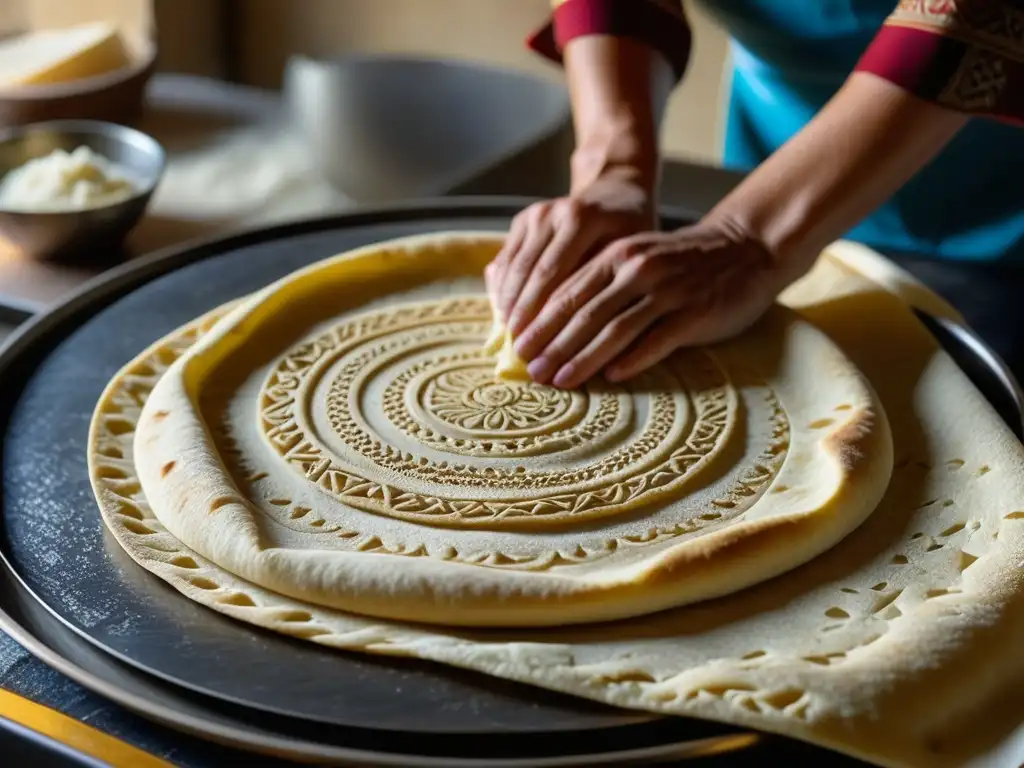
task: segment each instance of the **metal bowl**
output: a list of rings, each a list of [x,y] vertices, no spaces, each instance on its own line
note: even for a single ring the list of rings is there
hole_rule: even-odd
[[[164,150],[156,140],[141,132],[121,125],[96,121],[69,120],[36,123],[0,132],[0,179],[29,160],[45,156],[57,149],[70,151],[84,145],[126,170],[137,184],[136,192],[129,198],[112,204],[74,211],[29,211],[0,209],[0,235],[9,240],[20,253],[33,259],[45,259],[102,261],[106,253],[119,249],[126,235],[140,220],[164,171],[166,160]]]
[[[292,117],[327,180],[341,193],[358,203],[376,203],[449,194],[513,193],[549,196],[563,193],[568,184],[567,171],[572,142],[570,101],[564,85],[515,71],[453,60],[376,55],[353,55],[324,61],[297,55],[289,60],[285,75],[285,95]],[[489,177],[486,184],[471,185],[483,176]]]

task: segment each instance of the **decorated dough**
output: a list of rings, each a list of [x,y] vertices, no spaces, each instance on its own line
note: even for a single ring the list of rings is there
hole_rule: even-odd
[[[290,276],[247,300],[171,367],[148,399],[133,450],[143,489],[161,523],[189,546],[228,570],[271,590],[324,606],[392,619],[469,626],[562,625],[628,617],[728,594],[800,565],[842,539],[872,512],[892,472],[891,441],[885,414],[861,375],[825,335],[781,306],[741,340],[715,348],[686,351],[622,387],[596,381],[579,391],[564,391],[521,380],[494,380],[494,359],[483,351],[492,315],[479,278],[460,278],[458,270],[480,269],[501,245],[499,236],[467,234],[396,241],[356,251]],[[391,292],[398,275],[419,275],[401,295]],[[346,299],[346,286],[358,278],[358,292]]]
[[[194,600],[234,618],[334,648],[433,660],[637,710],[718,720],[804,739],[887,766],[1015,766],[993,757],[995,745],[1022,722],[1024,610],[1024,451],[995,413],[899,300],[826,252],[811,275],[787,293],[787,303],[830,335],[870,379],[890,417],[895,453],[894,475],[877,509],[864,524],[823,556],[774,580],[718,600],[621,623],[559,630],[478,633],[425,628],[359,617],[289,598],[240,578],[191,549],[162,525],[142,492],[133,455],[143,404],[167,370],[233,309],[218,310],[153,345],[125,367],[103,394],[91,427],[89,466],[103,518],[120,544],[140,564]],[[383,544],[363,535],[370,548]]]

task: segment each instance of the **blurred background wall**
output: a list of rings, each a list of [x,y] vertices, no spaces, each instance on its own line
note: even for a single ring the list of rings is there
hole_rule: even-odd
[[[352,52],[417,53],[475,60],[526,70],[553,78],[561,77],[558,69],[527,50],[522,41],[549,13],[549,0],[152,0],[159,46],[161,70],[219,77],[262,87],[279,88],[285,62],[292,52],[324,57]],[[674,96],[664,129],[664,146],[669,157],[713,163],[719,159],[718,131],[727,49],[726,38],[695,2],[687,5],[694,32],[694,49],[686,81]],[[74,21],[77,13],[93,19],[106,8],[137,6],[139,0],[0,0],[0,32],[18,30],[30,22],[35,26],[47,26],[47,20]]]
[[[558,78],[559,70],[526,49],[522,40],[547,17],[549,0],[288,0],[234,0],[238,40],[237,77],[246,83],[278,87],[284,62],[292,51],[300,51],[320,57],[345,52],[374,52],[431,54],[486,61]],[[713,162],[718,157],[717,128],[726,50],[725,34],[711,23],[697,5],[689,3],[689,13],[694,26],[694,53],[687,79],[675,96],[665,126],[665,146],[670,155]]]

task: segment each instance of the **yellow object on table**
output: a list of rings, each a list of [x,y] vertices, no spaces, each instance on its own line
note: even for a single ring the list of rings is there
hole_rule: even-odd
[[[68,28],[32,32],[0,43],[0,87],[55,84],[102,75],[129,66],[132,59],[116,27],[103,23],[93,23]]]
[[[101,760],[115,768],[170,768],[170,764],[130,745],[65,715],[8,691],[0,690],[0,718],[4,718],[96,759]]]

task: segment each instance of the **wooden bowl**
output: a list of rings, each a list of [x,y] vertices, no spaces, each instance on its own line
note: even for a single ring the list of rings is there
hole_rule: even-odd
[[[9,128],[33,123],[57,120],[84,119],[124,124],[130,124],[141,116],[146,86],[155,69],[157,50],[154,42],[132,44],[134,63],[122,69],[105,74],[64,83],[26,86],[0,87],[0,128]]]

